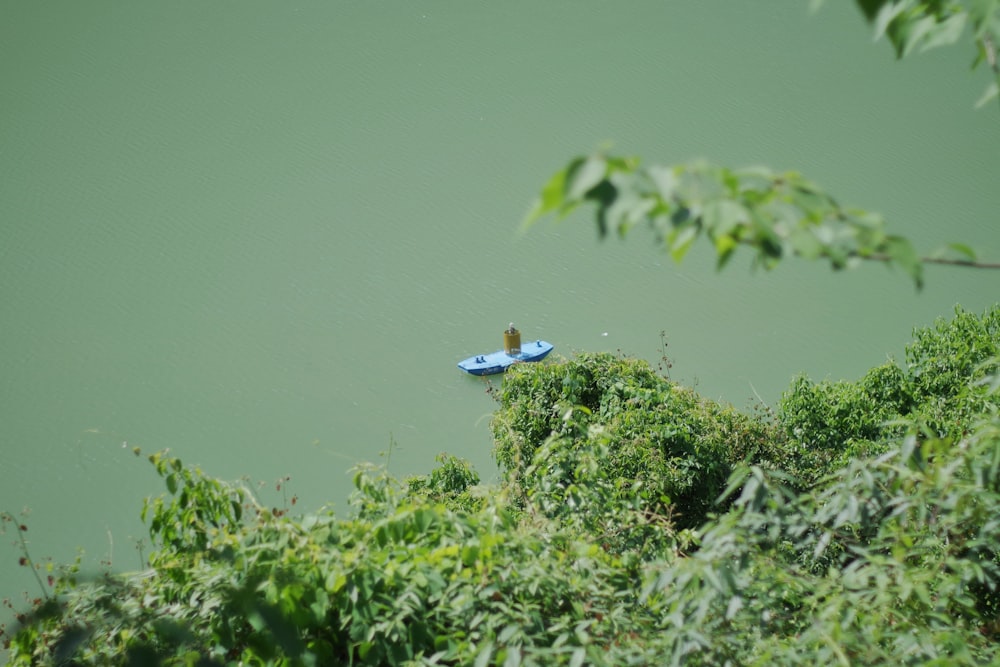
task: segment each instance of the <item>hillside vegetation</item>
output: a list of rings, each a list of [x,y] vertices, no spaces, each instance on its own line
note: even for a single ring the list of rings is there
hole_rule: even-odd
[[[645,362],[604,354],[514,367],[504,378],[492,424],[502,483],[486,488],[464,461],[444,454],[428,476],[399,481],[373,465],[356,470],[351,515],[296,515],[260,506],[244,486],[220,481],[163,454],[149,457],[167,485],[167,494],[147,501],[141,512],[154,546],[145,572],[83,579],[72,565],[58,572],[9,642],[11,664],[328,665],[585,665],[982,664],[997,660],[1000,635],[1000,419],[997,415],[1000,307],[980,315],[957,309],[954,318],[915,332],[903,365],[886,362],[855,382],[794,379],[777,407],[746,414],[705,398],[659,374]]]

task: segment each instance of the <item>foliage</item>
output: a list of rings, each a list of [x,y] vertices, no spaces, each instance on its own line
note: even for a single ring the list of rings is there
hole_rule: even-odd
[[[918,49],[922,51],[932,48],[953,44],[959,40],[970,27],[977,54],[973,64],[974,68],[986,61],[995,76],[977,103],[978,108],[997,96],[1000,89],[1000,70],[998,66],[996,49],[1000,41],[1000,3],[995,0],[856,0],[857,5],[874,28],[876,39],[886,36],[900,59]]]
[[[996,395],[987,390],[986,380],[995,376],[1000,355],[1000,306],[995,305],[980,316],[957,307],[951,321],[940,319],[932,327],[915,329],[913,342],[906,346],[906,370],[891,362],[872,369],[860,381],[814,382],[804,377],[796,378],[781,399],[778,416],[789,443],[789,456],[781,467],[808,486],[831,470],[842,467],[855,458],[880,453],[903,434],[902,423],[918,424],[934,437],[960,438],[967,434],[981,417],[997,408]]]
[[[789,456],[783,468],[807,487],[831,470],[843,467],[853,458],[873,455],[885,450],[888,441],[901,435],[901,427],[889,425],[910,412],[912,399],[908,393],[903,372],[896,364],[891,362],[872,369],[860,381],[814,382],[803,376],[794,379],[790,388],[783,394],[779,408],[779,419],[789,441]]]
[[[661,569],[659,577],[645,588],[643,602],[671,617],[666,647],[673,664],[715,664],[782,665],[816,664],[971,665],[997,661],[997,586],[1000,580],[996,549],[1000,539],[1000,423],[994,417],[965,441],[905,439],[901,447],[875,460],[858,460],[841,470],[820,493],[795,494],[760,468],[746,469],[734,476],[729,489],[739,493],[734,509],[705,527],[698,554]]]
[[[907,238],[887,232],[880,214],[842,206],[821,187],[793,171],[778,172],[761,165],[737,169],[701,162],[687,164],[642,166],[638,158],[599,154],[575,157],[549,178],[523,224],[525,228],[549,213],[562,218],[585,203],[594,206],[598,235],[602,238],[612,231],[623,237],[635,226],[648,227],[677,263],[681,261],[699,236],[711,240],[720,270],[740,246],[752,248],[755,266],[771,269],[787,256],[826,260],[836,270],[852,267],[862,260],[876,260],[905,271],[919,290],[923,283],[923,264],[938,263],[969,267],[1000,269],[1000,264],[980,261],[970,246],[952,242],[926,256],[920,256]],[[973,66],[986,61],[995,77],[976,106],[980,106],[998,95],[1000,75],[996,46],[1000,41],[1000,0],[855,0],[869,22],[874,26],[876,39],[885,35],[901,58],[918,48],[923,50],[956,42],[969,26],[978,53]]]
[[[640,503],[631,510],[665,518],[683,529],[701,525],[736,463],[764,461],[773,445],[776,433],[767,425],[705,398],[654,373],[644,361],[619,358],[609,354],[582,354],[570,361],[543,366],[525,365],[507,374],[492,424],[497,462],[524,503],[547,497],[540,509],[551,518],[558,508],[575,507],[582,501],[573,495],[583,488],[590,494],[608,484],[611,497],[628,497],[628,503]],[[567,497],[568,505],[551,502],[556,488]]]
[[[468,461],[442,453],[435,458],[438,464],[428,476],[415,476],[407,480],[407,492],[416,499],[446,504],[450,509],[472,511],[482,508],[485,502],[485,496],[476,492],[480,479],[479,474],[473,469]]]
[[[610,660],[620,650],[614,643],[642,626],[645,612],[628,591],[637,573],[634,563],[611,557],[597,546],[539,525],[520,528],[504,510],[492,504],[474,514],[455,512],[440,504],[414,503],[379,468],[361,468],[355,476],[357,504],[366,516],[341,521],[326,512],[292,519],[247,503],[240,523],[231,523],[226,505],[239,490],[161,457],[170,470],[184,470],[159,519],[191,517],[177,500],[182,493],[198,507],[215,507],[215,516],[202,515],[219,530],[175,532],[148,572],[78,583],[66,578],[57,612],[40,613],[12,642],[12,664],[55,663],[70,655],[77,664],[302,664],[578,664]]]
[[[496,457],[506,477],[497,489],[483,489],[468,463],[442,454],[430,475],[401,482],[374,465],[357,468],[351,515],[341,518],[326,510],[299,516],[261,505],[246,487],[215,479],[163,453],[148,459],[166,484],[167,495],[146,501],[141,512],[153,544],[146,571],[84,577],[77,563],[59,569],[48,564],[50,594],[22,536],[28,526],[2,512],[0,528],[16,527],[24,566],[32,567],[42,591],[8,642],[11,665],[621,665],[788,665],[811,664],[970,665],[1000,662],[1000,437],[997,309],[979,317],[957,308],[955,318],[916,332],[903,368],[884,363],[856,382],[818,383],[799,377],[783,397],[776,423],[739,413],[658,376],[645,363],[604,355],[583,355],[562,363],[516,367],[506,376],[493,425]],[[768,268],[788,254],[827,259],[837,269],[867,257],[900,266],[920,286],[922,261],[907,240],[887,234],[878,216],[846,209],[798,174],[697,165],[640,169],[635,160],[595,157],[575,159],[550,180],[531,219],[550,212],[564,215],[582,203],[596,203],[601,234],[648,222],[678,262],[700,234],[711,238],[721,267],[740,244],[753,248],[758,263]],[[953,40],[966,24],[995,73],[1000,4],[995,0],[857,0],[860,6],[901,55]],[[984,266],[966,246],[954,245],[961,265]]]
[[[497,455],[508,474],[500,488],[483,489],[467,462],[443,454],[429,475],[401,482],[371,464],[355,470],[351,515],[339,518],[329,511],[293,516],[285,509],[263,507],[245,486],[215,480],[163,453],[149,457],[168,491],[142,508],[154,549],[144,572],[83,576],[77,564],[52,571],[54,590],[38,600],[10,641],[11,665],[325,665],[583,665],[983,664],[1000,660],[1000,418],[996,409],[1000,379],[991,363],[998,338],[996,307],[979,317],[958,309],[953,319],[916,332],[904,368],[885,363],[854,383],[793,383],[774,424],[704,399],[652,372],[646,363],[596,353],[557,363],[517,367],[505,380],[495,424]],[[939,432],[920,423],[926,415],[960,415]],[[846,456],[863,445],[879,457]],[[5,513],[3,525],[27,529]],[[823,455],[801,456],[803,444]],[[812,473],[810,485],[795,477]]]
[[[550,212],[562,218],[584,204],[594,204],[599,237],[613,231],[623,238],[634,226],[648,226],[676,262],[681,262],[698,237],[707,237],[712,242],[719,269],[726,265],[740,246],[752,248],[755,266],[771,269],[787,256],[826,260],[835,271],[853,267],[863,260],[877,260],[905,271],[919,289],[923,283],[923,264],[938,263],[981,268],[1000,268],[1000,264],[980,262],[970,246],[954,242],[926,257],[920,257],[908,239],[887,233],[883,218],[876,213],[842,207],[832,196],[794,171],[776,172],[762,166],[734,169],[702,162],[669,166],[642,166],[638,159],[601,155],[575,158],[551,177],[523,224],[527,227]]]
[[[933,327],[914,330],[914,340],[906,348],[910,390],[918,404],[914,416],[931,426],[936,433],[943,436],[960,437],[972,427],[981,414],[996,408],[996,395],[990,392],[986,383],[996,376],[1000,354],[1000,306],[994,305],[980,317],[957,306],[952,320],[937,319]]]

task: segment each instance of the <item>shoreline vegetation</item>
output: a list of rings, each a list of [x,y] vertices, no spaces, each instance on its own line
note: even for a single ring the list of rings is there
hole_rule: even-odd
[[[978,315],[957,307],[953,318],[915,332],[902,364],[887,361],[853,382],[794,378],[778,404],[746,413],[700,396],[643,361],[603,353],[512,367],[494,394],[498,404],[491,426],[502,481],[485,487],[466,461],[443,453],[429,475],[400,480],[373,464],[357,468],[349,516],[262,507],[245,485],[218,480],[163,453],[148,456],[168,490],[141,508],[151,543],[143,573],[83,576],[77,564],[41,567],[24,546],[21,564],[36,570],[40,593],[4,638],[12,665],[60,664],[227,665],[603,665],[982,664],[997,660],[1000,637],[1000,393],[1000,305]],[[28,528],[6,513],[1,528],[19,534]]]
[[[493,394],[499,403],[491,424],[502,481],[486,487],[466,461],[443,453],[429,475],[401,480],[375,464],[357,467],[349,515],[264,507],[248,486],[214,478],[162,452],[148,456],[167,489],[140,510],[150,538],[142,573],[84,575],[78,562],[61,566],[36,560],[22,534],[29,528],[10,513],[0,513],[0,530],[21,545],[20,565],[33,569],[39,590],[17,614],[18,626],[0,631],[11,665],[504,665],[980,665],[1000,661],[1000,305],[977,315],[957,307],[952,318],[915,331],[902,365],[890,360],[851,382],[794,378],[778,404],[743,413],[679,385],[645,362],[602,353],[513,367]],[[549,179],[525,224],[592,206],[599,237],[647,226],[677,263],[699,238],[709,240],[721,269],[741,247],[766,269],[791,256],[828,262],[837,271],[870,260],[897,266],[920,288],[925,262],[996,269],[963,243],[921,256],[908,240],[888,232],[880,214],[843,207],[823,189],[795,172],[701,164],[641,166],[637,159],[598,155],[573,159]],[[984,64],[990,80],[977,105],[1000,99],[1000,11],[995,2],[918,2],[914,0],[855,0],[877,39],[886,38],[898,57],[959,42],[974,48],[973,67]]]

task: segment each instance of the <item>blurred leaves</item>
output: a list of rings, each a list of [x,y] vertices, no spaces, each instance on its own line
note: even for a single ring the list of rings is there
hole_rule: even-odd
[[[529,226],[548,213],[562,218],[586,202],[595,205],[599,235],[613,232],[623,236],[639,223],[648,227],[659,239],[674,260],[680,262],[701,235],[711,239],[719,268],[725,266],[738,247],[746,247],[752,253],[755,265],[770,269],[787,256],[827,260],[833,269],[846,269],[859,259],[875,259],[901,268],[919,289],[923,282],[923,262],[907,239],[887,233],[880,215],[841,207],[834,198],[796,172],[774,172],[762,166],[736,170],[700,162],[687,165],[641,167],[637,159],[606,157],[575,158],[552,176],[523,224]]]

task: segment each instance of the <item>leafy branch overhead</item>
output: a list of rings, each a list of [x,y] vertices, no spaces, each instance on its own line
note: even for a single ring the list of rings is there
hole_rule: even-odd
[[[999,263],[980,262],[971,247],[953,242],[927,256],[920,256],[907,238],[887,233],[882,217],[873,212],[844,208],[831,196],[796,172],[776,172],[762,166],[735,170],[704,163],[669,166],[640,166],[638,159],[599,155],[575,158],[550,178],[524,224],[529,225],[550,212],[562,218],[582,204],[595,204],[599,236],[613,231],[622,236],[637,224],[649,225],[678,263],[701,235],[712,240],[720,269],[740,246],[753,248],[755,264],[770,268],[788,255],[828,260],[834,269],[848,268],[862,260],[878,260],[903,269],[921,288],[924,264],[932,263],[998,269]],[[887,38],[900,58],[912,53],[954,43],[970,32],[976,49],[973,69],[985,61],[994,77],[976,106],[1000,97],[1000,65],[996,54],[1000,38],[1000,0],[856,0],[857,5],[874,29],[876,39]],[[814,8],[824,0],[813,0]]]
[[[902,268],[921,288],[924,263],[940,263],[982,268],[1000,268],[1000,264],[979,262],[973,249],[963,244],[950,244],[930,256],[920,257],[908,239],[887,233],[883,219],[876,213],[842,207],[834,198],[796,172],[776,172],[764,167],[733,169],[700,162],[674,166],[641,166],[638,159],[598,155],[575,158],[551,177],[525,221],[526,227],[549,213],[563,218],[582,204],[594,204],[599,236],[614,232],[623,237],[635,225],[648,225],[663,242],[674,260],[680,262],[698,237],[707,237],[714,246],[719,268],[724,267],[739,246],[753,248],[755,264],[771,269],[786,255],[828,260],[834,269],[848,268],[864,259],[881,261]]]
[[[875,39],[887,37],[900,59],[918,50],[924,51],[932,48],[954,44],[970,29],[976,50],[973,69],[986,62],[994,78],[976,104],[978,108],[996,97],[1000,102],[1000,65],[997,58],[997,46],[1000,42],[1000,0],[855,0],[857,4],[875,31]]]

